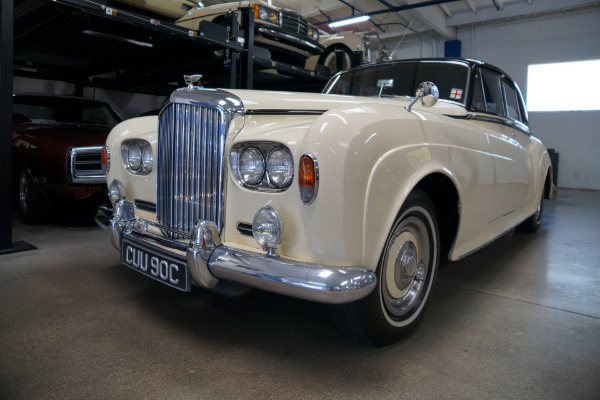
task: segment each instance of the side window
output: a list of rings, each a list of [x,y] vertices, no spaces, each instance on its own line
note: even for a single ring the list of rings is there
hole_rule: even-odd
[[[475,77],[473,84],[475,86],[473,87],[472,102],[472,109],[476,111],[486,111],[486,109],[482,83],[481,74],[479,71]]]
[[[510,83],[505,80],[503,80],[504,91],[505,93],[507,104],[508,117],[512,118],[516,120],[522,121],[520,113],[520,109],[516,90]]]
[[[498,74],[488,70],[481,70],[486,110],[488,112],[503,116],[505,115],[500,82],[500,78]]]

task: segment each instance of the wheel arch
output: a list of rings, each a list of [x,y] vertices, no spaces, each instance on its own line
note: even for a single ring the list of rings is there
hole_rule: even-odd
[[[385,220],[370,221],[365,209],[365,225],[369,224],[371,226],[365,226],[365,242],[370,241],[367,232],[372,232],[373,226],[379,226],[380,233],[376,238],[372,238],[371,245],[366,245],[364,250],[365,264],[372,268],[377,266],[384,247],[386,239],[408,196],[417,188],[424,192],[429,198],[434,208],[440,237],[440,259],[447,257],[457,237],[460,220],[460,192],[454,179],[446,173],[439,170],[431,170],[398,190],[394,200],[390,202],[391,207]]]
[[[460,215],[459,194],[454,182],[446,175],[438,172],[437,172],[424,177],[415,187],[424,191],[431,201],[435,209],[440,237],[440,256],[446,258],[456,238],[458,229]]]

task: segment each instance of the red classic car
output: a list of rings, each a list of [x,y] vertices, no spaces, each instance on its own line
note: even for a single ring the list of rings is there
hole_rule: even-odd
[[[27,224],[42,223],[51,213],[53,199],[58,199],[63,203],[73,200],[98,199],[98,204],[106,198],[105,176],[102,172],[101,159],[101,147],[111,129],[123,119],[106,103],[74,97],[41,95],[13,95],[13,133],[12,137],[14,185],[19,220]],[[77,164],[83,173],[73,176],[69,171]],[[79,147],[77,152],[71,151],[74,146]]]

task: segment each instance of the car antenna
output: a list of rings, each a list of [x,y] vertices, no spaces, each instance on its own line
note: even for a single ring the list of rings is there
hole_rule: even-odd
[[[398,43],[394,49],[391,53],[389,57],[390,61],[393,60],[393,55],[398,48],[401,43],[406,35],[411,26],[413,22],[412,20],[411,20],[406,28],[405,32],[404,33]]]

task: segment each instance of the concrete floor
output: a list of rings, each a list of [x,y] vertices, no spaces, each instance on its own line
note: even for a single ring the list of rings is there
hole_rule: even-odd
[[[39,249],[0,256],[0,399],[451,399],[599,399],[600,391],[600,192],[561,190],[547,206],[543,228],[536,234],[509,233],[494,243],[459,262],[443,264],[429,308],[418,329],[398,343],[385,348],[370,348],[348,339],[335,328],[325,306],[257,291],[241,298],[228,299],[199,289],[188,295],[171,290],[120,265],[118,253],[110,246],[106,233],[96,227],[64,228],[64,221],[37,227],[21,226],[15,219],[13,239],[27,241]]]

